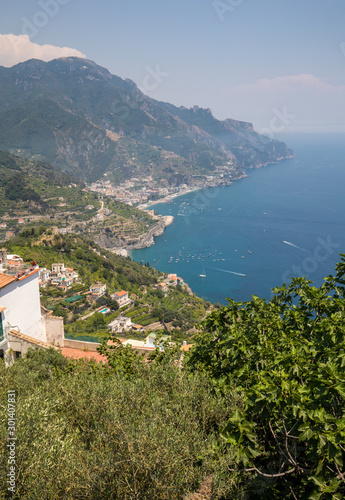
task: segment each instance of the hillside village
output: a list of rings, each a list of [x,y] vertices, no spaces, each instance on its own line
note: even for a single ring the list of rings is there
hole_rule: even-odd
[[[164,330],[167,334],[159,336],[161,342],[171,339],[170,331],[173,330],[173,324],[152,317],[150,302],[138,300],[138,294],[131,294],[126,290],[109,291],[106,283],[97,280],[90,285],[80,277],[77,270],[60,262],[56,262],[46,267],[39,267],[35,259],[28,264],[19,254],[11,254],[3,247],[0,252],[0,357],[8,364],[25,354],[30,347],[37,347],[45,349],[52,347],[62,352],[65,356],[77,359],[84,357],[93,358],[99,361],[104,360],[96,351],[98,343],[79,340],[77,334],[75,341],[71,336],[65,337],[65,331],[73,333],[74,329],[82,333],[83,328],[101,326],[103,335],[109,334],[116,338],[120,334],[122,343],[143,352],[154,350],[158,332]],[[142,296],[156,293],[161,299],[166,299],[178,289],[191,296],[193,295],[187,284],[175,274],[164,275],[150,286],[140,286]],[[80,314],[73,315],[78,307],[81,309]]]
[[[137,178],[133,177],[129,180],[122,181],[121,183],[114,184],[107,178],[96,181],[89,185],[89,191],[114,198],[118,201],[125,203],[131,206],[137,206],[144,209],[147,208],[147,203],[158,200],[163,201],[168,201],[177,196],[183,195],[195,190],[222,185],[228,185],[232,184],[235,171],[234,167],[229,164],[216,168],[214,174],[210,175],[196,175],[189,179],[188,184],[184,183],[174,186],[170,185],[166,178],[160,179],[158,182],[151,176]]]

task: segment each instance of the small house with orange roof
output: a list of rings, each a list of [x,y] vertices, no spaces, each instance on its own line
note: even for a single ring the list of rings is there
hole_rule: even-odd
[[[167,292],[169,290],[167,284],[164,282],[159,282],[157,286],[159,287],[157,288],[164,292]]]
[[[23,265],[23,260],[19,255],[13,254],[7,254],[7,266],[10,268],[18,268]]]
[[[119,307],[123,307],[132,303],[132,301],[128,295],[128,292],[123,290],[118,292],[117,292],[111,296],[112,299],[116,301],[119,305]]]
[[[168,279],[167,277],[168,283],[171,285],[175,285],[176,287],[177,283],[177,275],[175,274],[168,274]]]

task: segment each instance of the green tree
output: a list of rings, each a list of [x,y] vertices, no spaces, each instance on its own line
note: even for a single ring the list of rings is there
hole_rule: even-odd
[[[139,366],[143,363],[144,359],[142,355],[139,354],[137,350],[132,349],[131,345],[123,346],[120,340],[110,336],[105,336],[97,349],[98,352],[106,356],[108,367],[113,371],[121,374],[126,377],[131,377],[138,372]]]
[[[327,277],[319,288],[313,286],[311,281],[301,278],[292,279],[291,283],[273,290],[275,296],[268,302],[253,295],[251,302],[244,303],[229,300],[229,305],[212,313],[204,322],[204,331],[199,334],[196,345],[189,358],[189,365],[195,370],[206,372],[215,381],[217,389],[224,394],[229,386],[234,387],[243,398],[243,408],[234,412],[226,425],[221,430],[224,441],[237,449],[237,466],[234,470],[251,473],[252,480],[245,480],[251,491],[250,498],[299,499],[309,498],[313,500],[340,499],[345,496],[345,475],[344,470],[345,448],[345,299],[344,295],[345,255],[341,253],[341,261],[336,268],[336,276]]]

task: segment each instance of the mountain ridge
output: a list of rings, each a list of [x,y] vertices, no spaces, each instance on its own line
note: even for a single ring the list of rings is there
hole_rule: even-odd
[[[47,162],[87,182],[101,178],[105,173],[110,173],[115,181],[150,174],[157,180],[165,178],[172,184],[187,183],[193,175],[210,175],[220,167],[227,167],[229,180],[242,176],[245,169],[260,166],[290,157],[294,154],[284,143],[270,139],[255,132],[252,124],[231,119],[217,120],[210,110],[195,106],[190,109],[155,100],[143,94],[133,81],[113,75],[106,69],[87,59],[70,57],[55,59],[47,63],[34,58],[11,68],[0,67],[0,147],[20,156],[33,157]]]

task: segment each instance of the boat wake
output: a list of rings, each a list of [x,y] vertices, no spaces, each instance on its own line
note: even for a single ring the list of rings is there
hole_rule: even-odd
[[[231,271],[221,269],[217,268],[211,268],[214,269],[218,271],[231,274],[239,276],[244,277],[247,275],[245,274],[239,273]]]
[[[302,248],[290,242],[283,240],[284,245],[285,244],[293,247],[303,251],[309,253],[308,250]]]

